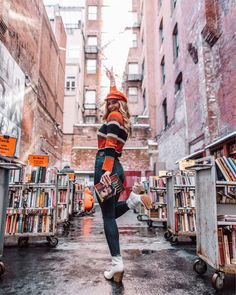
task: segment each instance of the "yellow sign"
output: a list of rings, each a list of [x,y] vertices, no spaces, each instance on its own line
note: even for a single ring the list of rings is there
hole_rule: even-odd
[[[16,144],[17,139],[7,136],[0,135],[0,155],[10,157],[14,157],[15,150]]]
[[[69,179],[73,181],[75,178],[75,173],[67,173],[67,174],[69,178]]]
[[[29,155],[28,158],[29,163],[31,166],[42,167],[48,167],[49,163],[49,156],[43,155]]]
[[[180,161],[179,162],[179,170],[184,170],[188,167],[192,166],[196,163],[195,162],[194,160],[182,160]]]

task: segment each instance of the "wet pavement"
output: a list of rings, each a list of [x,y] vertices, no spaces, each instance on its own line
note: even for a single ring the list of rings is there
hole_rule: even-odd
[[[3,258],[6,267],[6,271],[0,279],[0,294],[9,295],[33,294],[62,295],[80,295],[121,294],[134,295],[164,294],[183,295],[199,294],[204,295],[213,294],[234,295],[236,289],[235,277],[226,274],[224,289],[216,292],[211,285],[211,278],[214,272],[211,268],[201,277],[196,274],[193,269],[193,262],[196,257],[196,246],[191,241],[172,246],[163,238],[164,228],[148,228],[146,223],[139,222],[133,212],[128,212],[118,220],[122,253],[125,266],[125,273],[122,285],[105,280],[102,272],[110,267],[110,258],[104,235],[100,210],[96,206],[96,212],[94,216],[78,217],[73,217],[71,227],[67,230],[60,229],[58,235],[60,244],[55,248],[49,248],[44,240],[40,241],[31,240],[27,248],[17,248],[16,241],[6,240]]]

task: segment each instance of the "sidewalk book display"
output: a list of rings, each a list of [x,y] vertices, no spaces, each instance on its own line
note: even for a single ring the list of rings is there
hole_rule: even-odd
[[[42,165],[42,160],[44,156],[35,156],[36,162],[32,163],[32,157],[29,161],[31,165],[23,167],[18,171],[11,171],[9,177],[10,182],[9,185],[9,199],[7,211],[5,233],[5,237],[14,236],[18,237],[18,243],[19,247],[27,245],[30,237],[45,237],[49,243],[50,246],[55,247],[59,241],[55,236],[56,231],[57,199],[57,193],[56,172],[55,168],[51,168],[39,166],[31,166],[34,165]],[[48,163],[48,159],[46,159],[46,163]]]
[[[225,279],[225,273],[236,274],[236,186],[236,181],[232,181],[233,177],[229,177],[230,174],[236,172],[236,164],[234,159],[223,157],[215,160],[212,156],[197,160],[193,168],[196,170],[196,209],[197,241],[197,253],[198,257],[195,261],[193,267],[197,274],[204,274],[207,270],[208,264],[216,270],[212,277],[212,284],[215,289],[222,289]],[[230,162],[229,166],[223,166]]]
[[[85,181],[83,178],[75,177],[74,189],[73,202],[73,215],[78,215],[82,212],[82,208],[84,196],[85,182]]]
[[[162,223],[164,227],[165,225],[166,227],[167,217],[167,205],[166,184],[166,180],[164,177],[156,176],[150,176],[149,181],[149,193],[152,199],[153,207],[152,209],[148,210],[148,216],[147,223],[149,227],[152,227],[154,221],[155,222]]]
[[[9,179],[9,171],[13,170],[20,169],[20,163],[14,160],[9,158],[3,157],[0,154],[0,277],[5,271],[5,267],[4,263],[1,259],[3,255],[4,239],[5,230],[6,218],[6,211],[8,200]]]
[[[68,226],[70,225],[69,218],[70,195],[70,186],[69,175],[68,175],[65,173],[58,173],[57,175],[58,195],[57,217],[57,224],[63,224],[64,226]]]
[[[179,237],[187,237],[194,241],[196,240],[196,222],[195,199],[195,173],[192,171],[182,170],[174,172],[172,176],[167,178],[167,183],[166,181],[168,199],[167,206],[168,215],[167,218],[167,232],[165,232],[164,237],[172,243],[170,244],[175,244],[179,242]]]

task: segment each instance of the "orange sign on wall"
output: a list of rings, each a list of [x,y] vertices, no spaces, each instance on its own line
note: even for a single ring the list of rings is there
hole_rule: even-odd
[[[67,173],[67,174],[69,178],[69,179],[73,181],[75,178],[75,173]]]
[[[13,157],[15,152],[16,144],[17,139],[7,136],[0,135],[0,155],[9,157]]]
[[[42,167],[48,167],[49,163],[49,156],[45,155],[29,155],[28,158],[29,163],[31,166]]]

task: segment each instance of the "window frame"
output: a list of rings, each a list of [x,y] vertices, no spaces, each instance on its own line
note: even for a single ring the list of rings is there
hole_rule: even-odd
[[[161,67],[162,84],[164,85],[166,80],[165,67],[165,57],[164,55],[161,61],[161,65],[160,63]]]
[[[88,10],[87,19],[91,21],[94,21],[98,20],[98,6],[96,5],[88,5]],[[92,8],[96,8],[96,12],[92,12],[88,11]]]
[[[87,59],[86,64],[86,73],[89,74],[96,74],[97,72],[97,59]],[[95,66],[89,66],[88,63],[92,61],[95,61]],[[90,69],[94,69],[95,67],[95,70],[94,71]]]
[[[173,42],[173,52],[174,60],[176,60],[179,56],[179,42],[178,27],[178,23],[176,23],[174,27],[173,34],[172,32]]]
[[[165,130],[168,126],[168,117],[167,102],[167,98],[164,98],[163,102],[162,103],[163,119],[164,124],[164,128]]]
[[[138,87],[136,86],[129,86],[128,89],[128,95],[129,103],[137,103],[138,101]],[[136,94],[130,94],[130,90],[132,89],[136,89]]]

